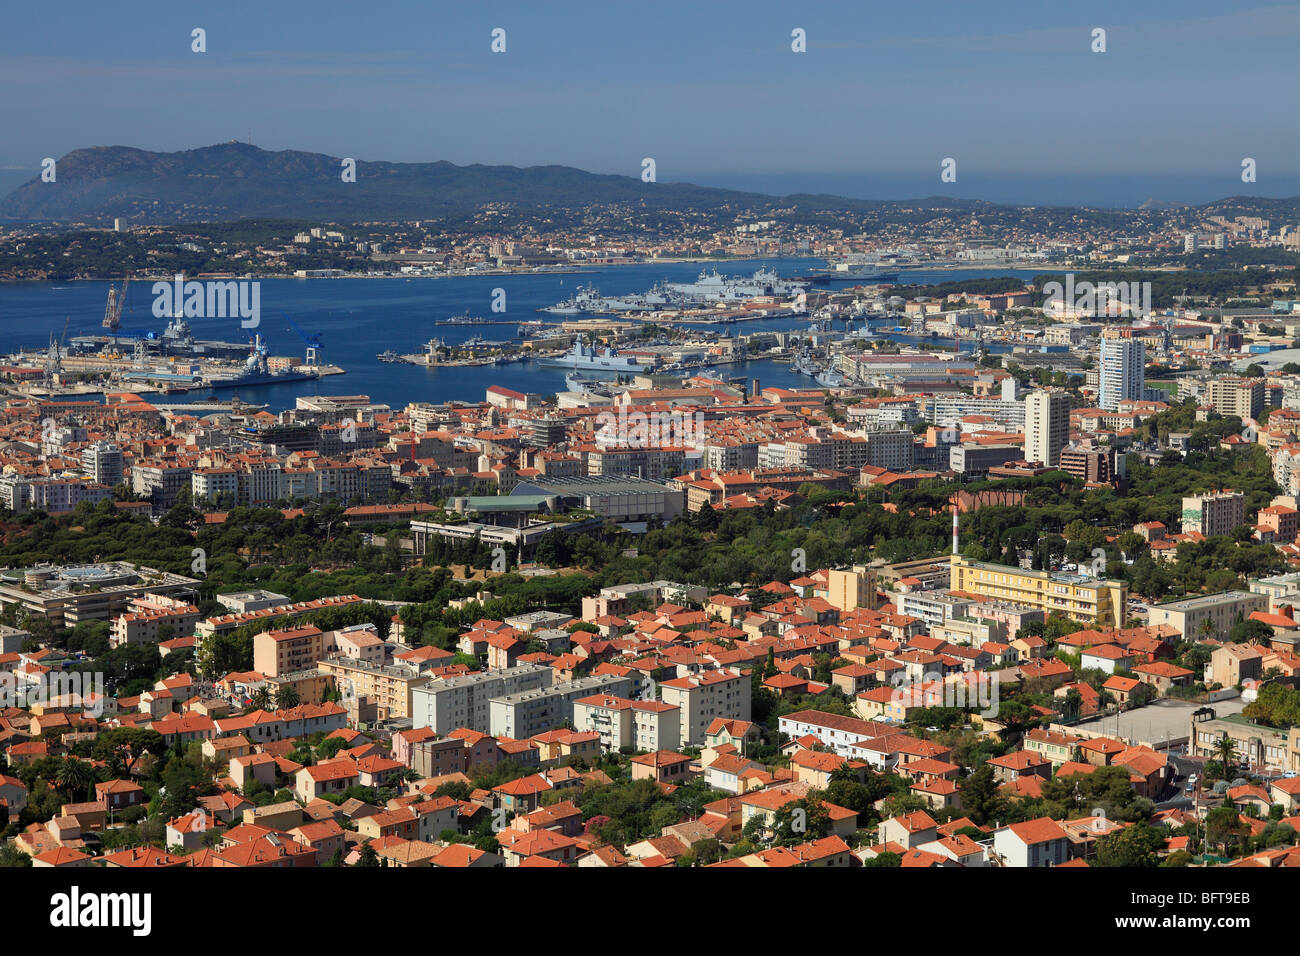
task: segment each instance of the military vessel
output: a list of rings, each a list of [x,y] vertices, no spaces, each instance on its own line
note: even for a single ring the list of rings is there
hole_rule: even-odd
[[[229,378],[210,378],[207,383],[209,388],[214,389],[277,384],[314,379],[318,377],[315,369],[303,370],[270,370],[267,358],[267,348],[259,334],[255,336],[251,351],[242,369],[235,375]]]
[[[579,286],[572,296],[554,305],[540,309],[539,311],[562,315],[599,314],[602,310],[604,300],[594,285]]]
[[[85,335],[72,338],[69,343],[69,351],[85,353],[132,350],[134,342],[142,342],[146,353],[187,358],[238,358],[248,353],[249,343],[197,339],[185,317],[176,314],[161,334],[154,331],[116,330],[110,334]]]
[[[847,379],[839,372],[833,368],[829,367],[814,375],[814,379],[818,385],[827,388],[838,388],[847,385]]]
[[[791,371],[797,374],[815,376],[820,370],[813,360],[811,355],[806,349],[802,349],[795,356],[791,365]]]
[[[757,297],[773,296],[777,297],[794,296],[806,290],[804,284],[798,281],[783,279],[772,269],[759,269],[751,277],[737,276],[724,276],[715,269],[708,272],[702,271],[694,283],[670,283],[665,288],[671,293],[675,293],[694,303],[735,302]]]
[[[806,277],[806,281],[817,284],[846,281],[869,283],[879,283],[894,282],[898,280],[899,274],[897,270],[867,259],[855,258],[848,258],[843,260],[835,261],[827,260],[827,268],[813,273]]]
[[[611,376],[621,374],[639,374],[650,366],[634,356],[620,354],[611,349],[600,350],[580,342],[575,342],[570,351],[560,356],[546,357],[539,360],[539,364],[546,366],[559,367],[581,373],[586,372],[595,372]]]
[[[473,316],[467,311],[464,313],[444,319],[435,320],[435,326],[453,326],[482,325],[493,324],[490,320],[480,317]]]
[[[579,288],[571,298],[539,311],[564,315],[580,315],[584,314],[601,315],[655,311],[684,308],[690,304],[688,297],[674,292],[663,283],[658,283],[646,292],[614,297],[602,296],[594,286],[590,285]]]

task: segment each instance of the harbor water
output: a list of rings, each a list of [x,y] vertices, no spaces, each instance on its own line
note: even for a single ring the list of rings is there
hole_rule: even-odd
[[[564,370],[530,361],[484,366],[427,367],[379,362],[380,352],[419,353],[432,337],[454,346],[476,336],[489,341],[519,342],[518,324],[537,319],[553,324],[568,318],[536,311],[570,297],[579,285],[593,284],[605,295],[627,295],[644,291],[657,282],[691,282],[701,270],[715,268],[726,275],[747,275],[768,266],[784,277],[804,275],[825,265],[819,258],[778,258],[716,263],[681,262],[598,267],[567,274],[530,274],[441,278],[273,279],[261,280],[261,319],[257,330],[241,329],[239,318],[189,318],[196,339],[247,341],[256,330],[268,342],[270,355],[303,355],[306,344],[289,320],[310,336],[320,336],[320,362],[342,366],[347,374],[311,380],[238,389],[240,399],[278,409],[292,406],[296,396],[311,394],[363,394],[399,409],[408,402],[483,401],[485,389],[494,384],[547,396],[565,389]],[[100,325],[109,282],[86,282],[0,284],[0,352],[42,349],[67,326],[67,337],[104,334]],[[792,371],[787,363],[759,360],[720,366],[713,371],[723,378],[758,378],[765,385],[810,387],[811,379]],[[138,280],[130,286],[120,324],[124,331],[149,330],[160,333],[167,322],[154,317],[151,283]],[[1002,269],[975,270],[903,271],[900,282],[922,284],[998,276],[1032,277],[1033,272]],[[808,316],[794,316],[711,326],[685,326],[738,335],[759,331],[803,330],[809,327]],[[467,313],[493,321],[485,325],[434,325],[441,320]],[[494,289],[505,289],[505,313],[491,312]],[[207,394],[198,389],[173,400],[198,399]],[[916,340],[952,348],[952,340]]]

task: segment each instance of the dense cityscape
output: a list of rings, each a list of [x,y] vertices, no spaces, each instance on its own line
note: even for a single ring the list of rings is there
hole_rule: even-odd
[[[3,411],[3,605],[5,863],[39,866],[1087,866],[1286,865],[1294,851],[1300,744],[1295,725],[1300,459],[1300,365],[1291,286],[1252,289],[1267,305],[1205,302],[1145,311],[1119,294],[1084,303],[1069,287],[918,295],[900,283],[847,283],[749,296],[731,308],[789,309],[805,327],[771,335],[790,363],[816,362],[802,387],[729,379],[702,354],[699,369],[682,369],[685,345],[625,348],[637,325],[671,321],[672,309],[586,323],[603,348],[569,376],[573,389],[544,396],[497,384],[460,402],[390,407],[360,395],[301,395],[290,409],[115,391],[93,399],[58,395],[59,371],[42,370],[49,397],[12,395]],[[1295,227],[1227,222],[1210,245],[1289,236]],[[896,344],[881,327],[936,344]]]
[[[373,895],[343,918],[320,913],[325,881],[373,869],[586,869],[984,869],[1017,907],[1048,887],[1086,879],[1092,911],[1051,927],[1247,931],[1284,912],[1275,877],[1235,871],[1300,867],[1300,222],[1292,129],[1243,90],[1300,24],[1289,7],[1230,14],[1207,7],[1085,27],[1052,11],[1028,34],[1020,16],[953,9],[943,30],[910,8],[867,37],[861,11],[788,14],[760,0],[749,23],[703,7],[684,20],[517,10],[499,26],[468,10],[443,10],[437,50],[397,53],[377,13],[342,30],[267,9],[260,37],[239,11],[144,25],[119,59],[91,54],[108,14],[73,2],[88,18],[64,44],[28,13],[6,15],[22,49],[15,84],[62,63],[48,103],[11,117],[23,156],[0,149],[0,869],[31,871],[13,899],[42,925],[181,939],[205,869],[313,871],[256,877],[339,945],[358,932],[336,926],[391,900]],[[1146,78],[1220,43],[1262,51],[1212,91],[1241,110],[1224,116],[1199,75],[1167,90]],[[1055,141],[1120,89],[1134,94],[1103,152]],[[259,905],[236,910],[255,932],[287,927]],[[902,917],[929,907],[924,874],[914,873]],[[192,128],[165,130],[158,117],[180,96]],[[105,114],[108,92],[129,106],[119,135]],[[185,41],[146,67],[148,40]],[[574,21],[573,51],[556,53],[559,21]],[[987,106],[1014,89],[1018,112]]]

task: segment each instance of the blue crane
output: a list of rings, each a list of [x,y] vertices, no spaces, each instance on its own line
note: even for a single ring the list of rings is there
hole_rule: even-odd
[[[306,346],[305,365],[314,366],[318,364],[319,353],[322,348],[320,332],[308,336],[286,313],[284,316],[290,327],[294,331],[302,338]]]

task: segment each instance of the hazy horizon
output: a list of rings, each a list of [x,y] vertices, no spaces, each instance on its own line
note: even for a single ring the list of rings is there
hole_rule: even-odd
[[[991,10],[927,0],[907,4],[826,3],[807,11],[764,0],[738,8],[669,2],[649,8],[581,2],[537,6],[500,2],[470,9],[409,3],[372,4],[363,11],[339,0],[234,9],[208,4],[135,13],[123,31],[123,12],[86,0],[68,0],[56,19],[40,5],[9,10],[0,42],[0,75],[10,96],[1,101],[0,192],[36,176],[42,158],[97,144],[173,151],[237,139],[261,146],[392,161],[527,166],[552,164],[637,176],[643,156],[655,158],[659,182],[689,182],[775,194],[824,191],[853,198],[904,199],[944,195],[1020,204],[1134,206],[1147,200],[1198,204],[1236,194],[1275,198],[1300,194],[1300,132],[1290,115],[1297,84],[1278,80],[1300,37],[1300,4],[1252,4],[1229,12],[1209,0],[1102,0],[1084,9],[1011,0]],[[940,182],[940,162],[956,158],[957,182]],[[1257,181],[1241,182],[1241,162],[1249,156],[1257,163]],[[506,52],[492,53],[492,29],[505,29]],[[194,28],[205,30],[206,52],[191,52]],[[806,52],[791,51],[794,29],[806,31]],[[1105,29],[1106,52],[1092,52],[1095,29]]]

